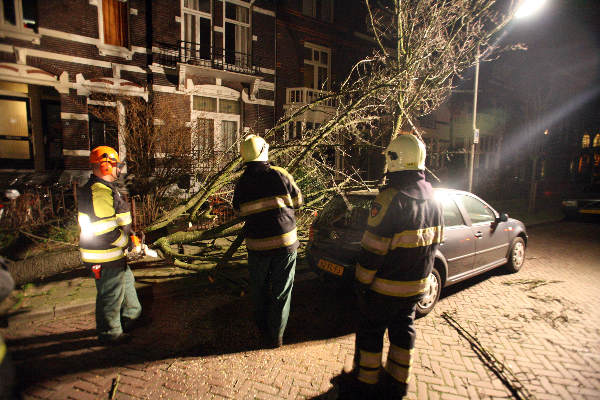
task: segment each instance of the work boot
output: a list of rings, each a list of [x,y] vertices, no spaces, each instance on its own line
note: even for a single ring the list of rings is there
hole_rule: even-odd
[[[115,336],[111,336],[103,335],[98,337],[98,340],[102,345],[107,346],[116,346],[128,343],[130,342],[132,338],[129,334],[124,333],[120,333],[122,334]]]
[[[380,375],[381,385],[381,398],[384,400],[400,400],[404,398],[407,394],[408,384],[400,382],[396,380],[384,369]]]
[[[272,348],[277,348],[282,347],[283,343],[283,341],[281,337],[279,337],[277,338],[272,340]]]
[[[142,316],[135,319],[131,319],[123,318],[121,322],[122,328],[125,333],[129,333],[141,328],[148,326],[152,323],[152,317],[146,316]]]
[[[374,384],[368,384],[358,381],[353,373],[342,372],[339,376],[335,377],[331,382],[339,387],[338,395],[338,399],[343,400],[377,400],[381,398],[381,394],[378,385]]]
[[[272,338],[270,335],[266,334],[261,334],[260,337],[260,346],[263,348],[269,349],[273,349],[281,347],[283,343],[281,338]]]

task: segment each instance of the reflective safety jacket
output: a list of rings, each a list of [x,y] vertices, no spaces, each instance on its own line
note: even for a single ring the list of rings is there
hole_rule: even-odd
[[[433,190],[421,171],[403,171],[391,173],[390,186],[382,189],[372,205],[366,229],[361,242],[361,251],[355,273],[355,279],[379,294],[414,300],[419,300],[428,288],[428,277],[432,270],[435,252],[443,238],[443,218],[441,205],[433,196]]]
[[[87,183],[78,190],[78,219],[81,231],[80,236],[80,253],[83,262],[90,264],[100,264],[104,265],[118,261],[121,263],[125,256],[124,251],[127,247],[129,242],[129,234],[132,220],[129,205],[122,197],[113,184],[102,179],[92,175]]]
[[[297,236],[294,208],[299,208],[302,204],[302,195],[292,176],[283,168],[272,166],[267,162],[250,162],[246,164],[246,169],[237,184],[234,193],[233,206],[245,220],[245,238],[248,251],[277,253],[278,252],[293,252],[299,247]]]

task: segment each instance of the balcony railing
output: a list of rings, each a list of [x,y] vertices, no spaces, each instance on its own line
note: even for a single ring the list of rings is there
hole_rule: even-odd
[[[304,87],[298,87],[294,88],[286,88],[286,105],[304,105],[312,103],[317,100],[322,99],[327,96],[332,94],[331,92],[325,91]],[[319,105],[336,108],[338,103],[336,98],[329,98],[325,100]]]
[[[258,73],[258,69],[256,59],[252,55],[232,50],[209,46],[198,43],[183,41],[179,41],[177,45],[162,43],[158,43],[159,50],[158,61],[161,65],[169,67],[174,67],[179,63],[199,66],[228,71],[254,75]]]

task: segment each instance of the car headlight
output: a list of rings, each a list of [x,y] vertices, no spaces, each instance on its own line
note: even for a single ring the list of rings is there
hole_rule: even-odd
[[[565,207],[577,207],[577,200],[566,200],[562,201],[562,206]]]

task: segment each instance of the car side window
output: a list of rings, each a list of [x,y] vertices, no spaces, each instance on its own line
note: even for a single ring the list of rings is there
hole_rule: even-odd
[[[451,197],[445,197],[442,202],[443,206],[444,220],[445,227],[448,227],[460,225],[464,225],[464,221],[462,215],[455,202]]]
[[[489,207],[479,200],[473,197],[464,195],[459,195],[458,198],[461,202],[471,220],[472,224],[495,221],[495,214]]]

